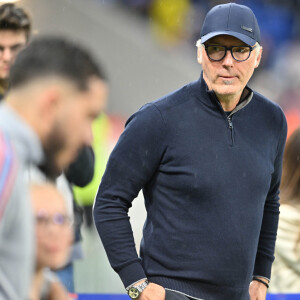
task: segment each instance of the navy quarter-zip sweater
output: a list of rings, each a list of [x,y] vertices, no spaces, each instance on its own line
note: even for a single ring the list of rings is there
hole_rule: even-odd
[[[279,190],[282,159],[287,129],[285,117],[279,106],[246,87],[245,92],[246,96],[229,116],[224,112],[214,93],[209,91],[201,74],[200,79],[156,101],[145,105],[127,121],[126,127],[110,157],[96,197],[94,215],[97,228],[112,266],[122,279],[125,287],[146,277],[152,282],[196,298],[208,300],[249,300],[249,284],[254,274],[270,278],[279,213]],[[147,214],[139,258],[136,252],[128,214],[131,203],[143,188]]]

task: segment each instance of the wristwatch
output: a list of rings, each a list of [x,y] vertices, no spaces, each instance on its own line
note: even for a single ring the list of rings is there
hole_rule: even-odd
[[[137,299],[145,288],[147,287],[149,283],[147,279],[146,281],[145,281],[139,285],[135,286],[132,286],[127,289],[127,292],[130,298],[133,299]]]

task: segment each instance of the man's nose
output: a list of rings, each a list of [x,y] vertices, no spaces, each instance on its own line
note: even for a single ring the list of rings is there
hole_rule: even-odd
[[[10,62],[12,59],[13,58],[13,54],[10,48],[8,47],[7,47],[3,49],[2,54],[2,59],[5,61]]]
[[[233,66],[234,58],[233,58],[230,50],[227,50],[226,54],[222,61],[223,66],[230,67],[232,67]]]

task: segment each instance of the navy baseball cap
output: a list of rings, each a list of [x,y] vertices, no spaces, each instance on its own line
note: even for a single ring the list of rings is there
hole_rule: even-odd
[[[212,38],[218,35],[228,35],[233,36],[239,39],[245,43],[250,46],[254,46],[256,42],[260,43],[260,31],[257,20],[253,12],[250,8],[246,6],[233,3],[224,4],[218,5],[212,8],[207,14],[204,21],[201,32],[201,42],[203,43]]]

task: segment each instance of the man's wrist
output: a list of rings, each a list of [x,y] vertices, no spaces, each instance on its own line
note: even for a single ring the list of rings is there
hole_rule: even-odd
[[[253,275],[253,278],[258,278],[266,282],[267,283],[271,282],[270,281],[270,279],[266,277],[258,275]]]
[[[148,284],[148,280],[147,279],[143,279],[135,283],[126,288],[128,294],[131,299],[135,299],[139,298],[139,297],[143,291],[147,288]]]
[[[262,284],[266,286],[266,288],[269,288],[269,280],[267,278],[258,276],[253,276],[252,281],[256,281],[261,283]]]
[[[139,279],[139,280],[131,284],[127,287],[126,286],[126,291],[127,291],[132,287],[137,286],[141,284],[146,281],[147,281],[147,278],[142,278],[144,279]]]

